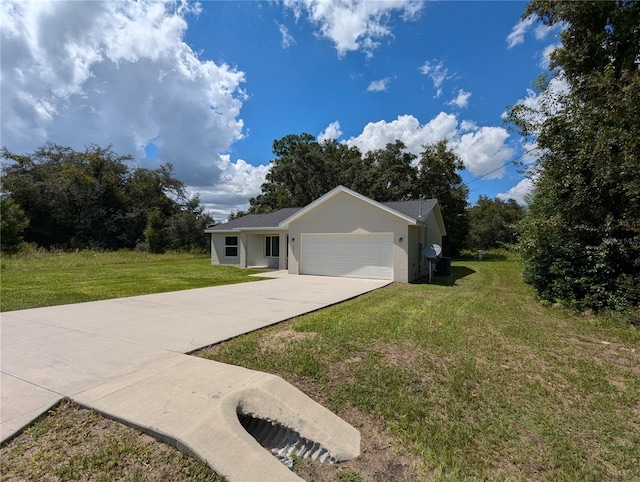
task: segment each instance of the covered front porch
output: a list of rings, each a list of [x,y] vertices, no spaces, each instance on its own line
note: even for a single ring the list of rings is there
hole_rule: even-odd
[[[235,230],[226,232],[220,232],[212,235],[212,258],[220,264],[234,265],[244,268],[255,268],[279,270],[288,268],[287,260],[288,232],[281,230]]]

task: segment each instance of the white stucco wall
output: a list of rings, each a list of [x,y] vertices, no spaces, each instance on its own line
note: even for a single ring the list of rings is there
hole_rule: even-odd
[[[407,221],[346,193],[341,192],[326,200],[304,215],[289,224],[289,273],[300,274],[300,264],[302,233],[308,234],[317,233],[338,233],[345,234],[368,233],[393,233],[394,280],[404,282],[409,281],[408,262],[408,245],[409,241]]]
[[[408,245],[408,263],[409,277],[408,281],[413,281],[419,278],[423,275],[422,270],[424,264],[422,261],[421,249],[424,238],[424,226],[409,226]]]
[[[239,266],[241,265],[240,246],[238,246],[238,257],[234,258],[229,258],[225,257],[225,238],[228,236],[238,236],[239,242],[240,244],[240,233],[212,233],[211,238],[211,265],[230,265]]]

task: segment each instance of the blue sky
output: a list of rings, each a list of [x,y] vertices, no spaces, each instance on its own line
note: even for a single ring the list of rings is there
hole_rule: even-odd
[[[14,152],[29,153],[48,140],[79,149],[90,143],[112,144],[117,152],[136,156],[135,164],[150,167],[168,161],[175,165],[176,173],[220,221],[231,211],[245,209],[249,198],[258,194],[272,156],[271,142],[286,135],[307,132],[321,138],[332,137],[366,151],[400,138],[417,154],[422,144],[446,138],[465,162],[464,180],[470,181],[497,168],[493,173],[471,184],[471,203],[481,194],[521,200],[531,185],[514,167],[499,168],[523,152],[522,138],[507,130],[501,119],[507,105],[536,100],[530,85],[545,68],[545,59],[557,41],[557,31],[546,29],[533,21],[520,21],[526,2],[383,2],[339,0],[286,2],[63,2],[2,2],[2,144]]]

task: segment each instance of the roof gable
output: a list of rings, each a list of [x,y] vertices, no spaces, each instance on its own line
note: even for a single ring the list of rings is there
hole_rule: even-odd
[[[283,220],[280,224],[281,227],[288,228],[289,224],[303,216],[307,213],[340,193],[345,193],[393,215],[401,218],[410,224],[417,224],[418,220],[417,219],[390,207],[382,203],[380,203],[347,188],[343,186],[338,186],[305,207],[294,213],[289,217]]]

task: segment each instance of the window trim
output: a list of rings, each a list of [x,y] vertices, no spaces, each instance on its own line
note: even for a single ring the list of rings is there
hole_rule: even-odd
[[[235,259],[239,257],[239,236],[225,236],[224,253],[224,258]],[[235,255],[228,254],[228,249],[235,249],[236,253]],[[235,238],[235,244],[229,242],[230,240]]]
[[[265,239],[264,250],[265,258],[279,258],[279,235],[265,235]],[[273,255],[274,247],[274,238],[275,240],[275,245],[277,254]]]

